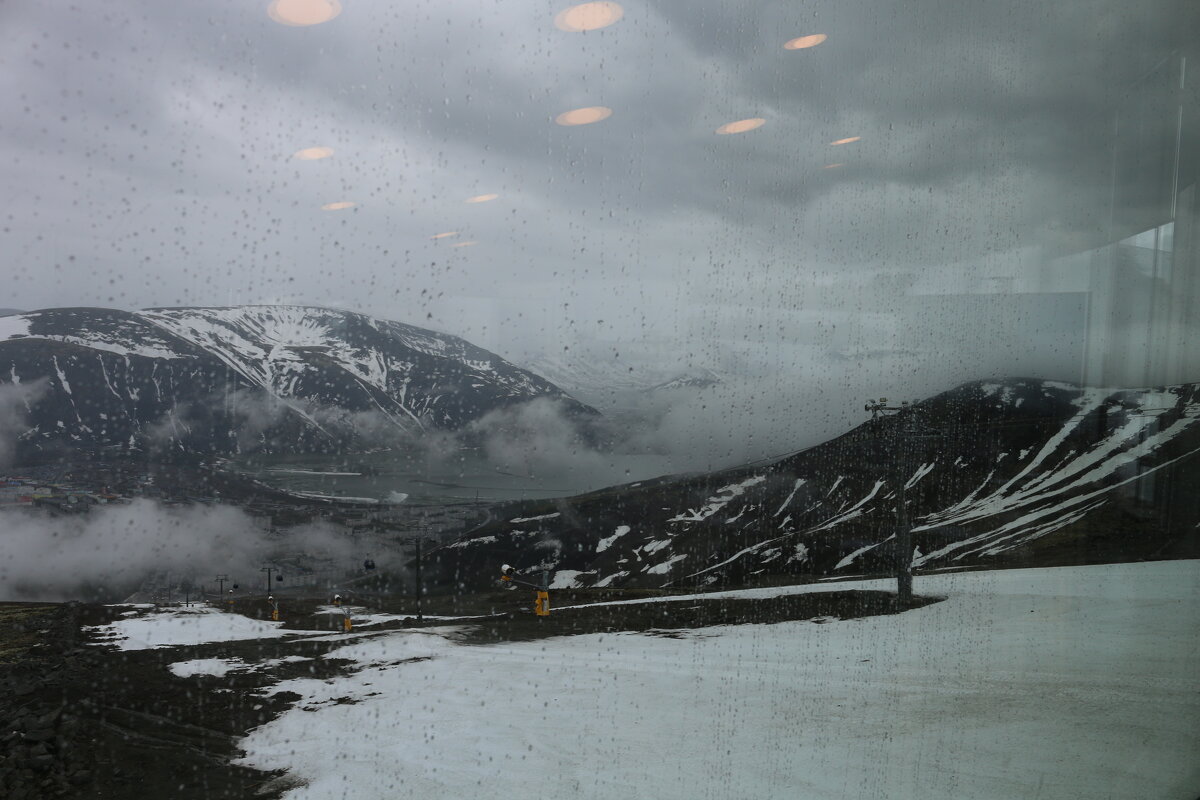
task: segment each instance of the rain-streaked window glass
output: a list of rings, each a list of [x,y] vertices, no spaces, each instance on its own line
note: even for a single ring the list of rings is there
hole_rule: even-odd
[[[5,0],[0,7],[0,442],[0,797],[461,798],[488,794],[594,798],[1195,799],[1200,789],[1200,6],[1194,0],[910,2],[336,0]]]

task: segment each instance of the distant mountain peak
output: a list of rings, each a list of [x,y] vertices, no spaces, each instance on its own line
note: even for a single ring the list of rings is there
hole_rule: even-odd
[[[256,447],[284,450],[330,449],[387,435],[434,429],[457,429],[496,409],[540,397],[554,398],[572,413],[588,416],[596,413],[548,381],[458,337],[345,310],[300,305],[255,305],[251,306],[154,308],[136,312],[91,308],[52,309],[0,318],[0,383],[46,379],[46,392],[31,405],[27,441],[88,446],[140,447],[157,442],[176,449],[221,452]]]
[[[717,371],[701,366],[686,366],[681,368],[678,363],[645,363],[640,360],[626,360],[616,356],[609,358],[597,358],[586,355],[573,353],[564,355],[544,355],[526,361],[528,368],[545,377],[572,394],[589,397],[617,393],[642,393],[681,388],[702,388],[723,383],[724,379]]]

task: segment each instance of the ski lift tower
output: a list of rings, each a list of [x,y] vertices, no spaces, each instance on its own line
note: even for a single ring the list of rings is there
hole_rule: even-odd
[[[416,618],[418,622],[423,621],[422,604],[423,587],[422,578],[422,544],[436,544],[437,540],[423,534],[400,538],[401,543],[415,548],[414,562],[415,566],[415,586]]]
[[[915,402],[903,401],[897,406],[888,404],[887,397],[867,400],[864,409],[871,414],[871,420],[876,436],[883,434],[880,440],[892,452],[893,478],[896,488],[895,571],[897,582],[897,602],[902,609],[911,605],[913,593],[912,563],[913,559],[912,525],[907,513],[906,486],[912,465],[911,460],[913,445],[916,441],[941,438],[939,433],[923,425]],[[883,421],[883,417],[894,417],[890,424]]]
[[[265,565],[260,568],[260,572],[266,573],[266,588],[267,594],[272,594],[273,588],[273,580],[275,584],[283,582],[283,576],[280,568],[273,565]]]

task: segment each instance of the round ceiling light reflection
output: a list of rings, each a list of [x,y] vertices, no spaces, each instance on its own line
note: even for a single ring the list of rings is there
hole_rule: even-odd
[[[600,106],[580,108],[561,113],[554,119],[559,126],[575,126],[591,124],[604,120],[611,116],[613,112],[610,108]]]
[[[358,204],[351,201],[339,201],[325,204],[321,206],[321,210],[331,211],[335,211],[347,209],[354,207]]]
[[[293,154],[292,158],[298,160],[317,160],[327,158],[334,154],[334,150],[329,147],[319,146],[321,147],[312,147],[301,149]]]
[[[474,204],[488,202],[497,199],[500,195],[493,193],[491,194],[484,194],[475,196],[468,198],[465,202]]]
[[[862,137],[856,136],[837,140],[830,143],[832,147],[833,146],[842,145],[860,141]]]
[[[452,231],[450,232],[445,232],[434,235],[429,238],[436,240],[455,236],[459,235],[457,231]]]
[[[616,2],[601,1],[584,3],[570,7],[556,15],[554,22],[555,26],[561,30],[569,32],[582,32],[600,29],[612,25],[623,17],[623,8]]]
[[[791,50],[799,50],[814,47],[824,42],[827,38],[827,34],[814,34],[800,37],[790,40],[783,45],[784,49]]]
[[[736,134],[751,131],[763,126],[766,121],[764,118],[750,118],[724,124],[716,129],[715,133],[721,135]]]
[[[281,24],[291,26],[309,26],[324,23],[338,16],[343,9],[339,0],[272,0],[267,12],[271,19]]]

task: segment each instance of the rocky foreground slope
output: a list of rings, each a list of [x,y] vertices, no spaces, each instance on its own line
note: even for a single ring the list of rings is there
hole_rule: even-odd
[[[540,506],[526,505],[444,549],[437,557],[444,580],[493,581],[500,562],[513,563],[527,578],[549,570],[555,586],[711,586],[887,572],[895,562],[895,525],[900,483],[913,527],[913,566],[922,569],[1014,564],[1099,562],[1200,555],[1198,540],[1200,481],[1200,388],[1195,384],[1140,390],[1095,389],[1038,380],[1013,380],[1000,383],[973,382],[916,404],[911,414],[867,423],[831,441],[774,462],[699,476],[636,483]]]
[[[304,306],[243,306],[226,308],[163,308],[134,312],[92,308],[64,308],[0,317],[0,388],[22,393],[24,428],[19,437],[28,446],[66,445],[135,448],[155,447],[182,452],[317,451],[380,445],[390,438],[434,429],[457,430],[492,411],[535,398],[551,398],[582,418],[596,413],[545,380],[457,337],[346,311]]]

